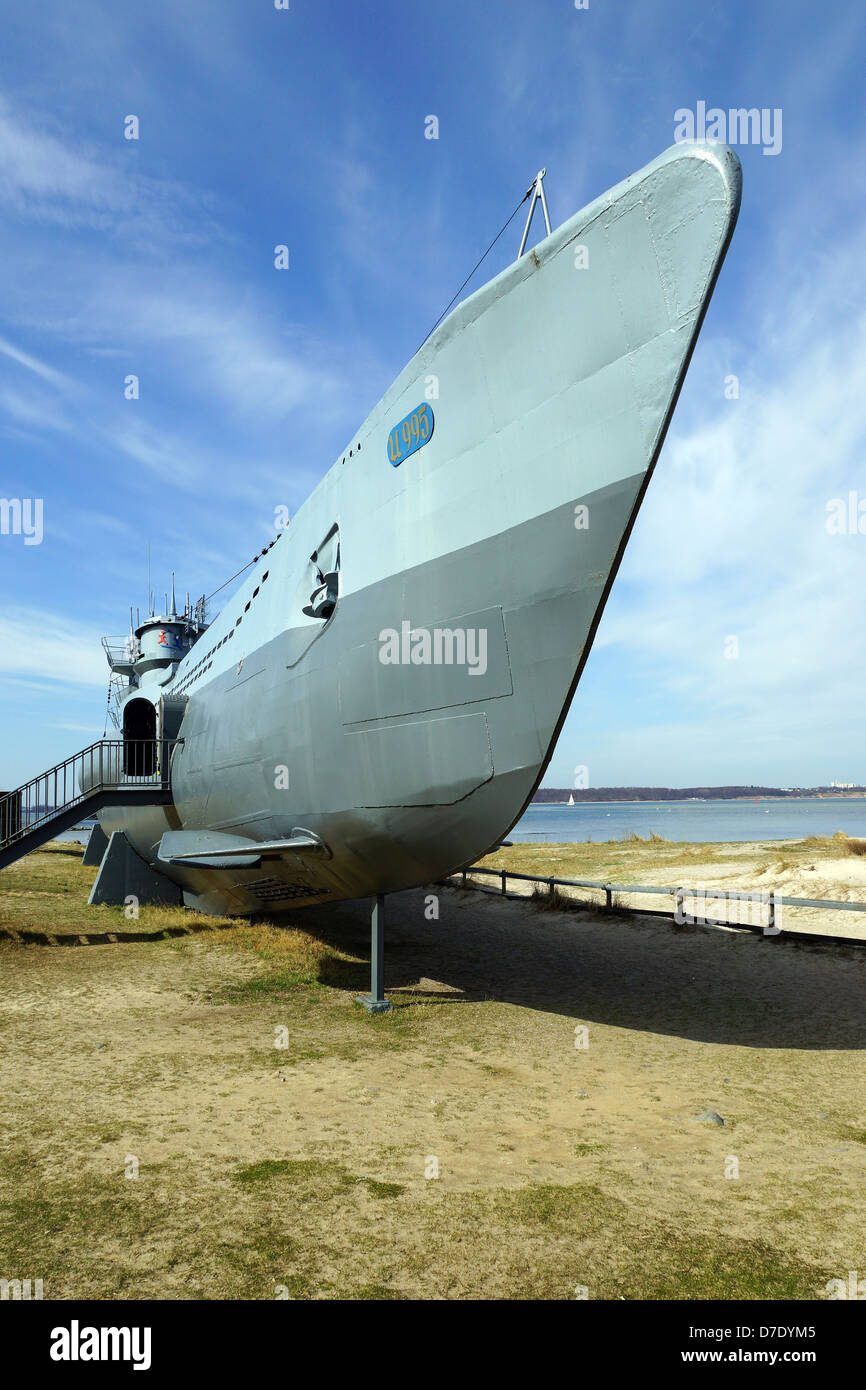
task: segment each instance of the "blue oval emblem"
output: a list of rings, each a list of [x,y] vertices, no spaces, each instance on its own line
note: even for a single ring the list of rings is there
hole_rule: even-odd
[[[424,403],[417,407],[392,429],[388,437],[387,454],[392,466],[397,467],[408,457],[429,441],[433,434],[434,426],[434,417],[430,404]]]

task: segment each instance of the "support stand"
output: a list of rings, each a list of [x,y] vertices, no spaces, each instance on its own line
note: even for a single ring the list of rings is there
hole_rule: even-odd
[[[380,894],[376,896],[371,918],[371,984],[370,995],[358,998],[356,1002],[362,1004],[369,1012],[380,1013],[389,1011],[393,1006],[384,998],[384,938],[385,916],[385,895]]]
[[[82,860],[83,864],[89,866],[100,865],[108,848],[109,840],[98,821],[91,830]]]
[[[128,842],[123,832],[115,831],[111,836],[88,900],[89,905],[107,904],[125,906],[134,898],[138,906],[151,905],[180,906],[183,900],[180,887],[140,858]]]

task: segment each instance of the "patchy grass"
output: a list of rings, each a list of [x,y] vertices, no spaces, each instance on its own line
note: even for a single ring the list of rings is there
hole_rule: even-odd
[[[323,1174],[329,1174],[334,1166],[314,1160],[291,1160],[287,1159],[277,1160],[268,1159],[244,1167],[236,1171],[233,1176],[236,1181],[247,1185],[264,1181],[277,1177],[294,1181],[305,1180],[313,1176],[319,1177]]]
[[[299,991],[311,992],[313,997],[320,997],[329,976],[333,976],[337,965],[349,964],[363,968],[363,964],[350,954],[338,950],[297,928],[279,929],[270,924],[245,925],[236,926],[231,936],[234,948],[255,953],[266,969],[248,979],[226,985],[221,997],[231,1002],[276,1000]]]
[[[45,1182],[19,1174],[17,1191],[4,1193],[0,1237],[5,1269],[26,1271],[44,1280],[46,1298],[274,1298],[280,1285],[294,1298],[388,1298],[484,1297],[572,1299],[578,1286],[586,1286],[590,1298],[813,1298],[828,1276],[820,1266],[787,1255],[766,1240],[739,1241],[713,1229],[685,1231],[666,1221],[646,1223],[626,1202],[595,1184],[533,1184],[517,1189],[453,1195],[431,1182],[421,1191],[346,1174],[337,1164],[316,1161],[266,1160],[233,1173],[212,1169],[202,1182],[178,1161],[157,1173],[142,1172],[137,1180],[91,1178],[86,1187],[69,1178]],[[370,1239],[371,1203],[396,1214],[376,1222],[376,1239]],[[244,1193],[241,1206],[226,1185]]]
[[[371,1016],[352,1002],[369,985],[367,904],[307,910],[279,922],[224,922],[190,934],[183,928],[195,915],[162,908],[162,928],[184,930],[174,939],[129,939],[78,951],[0,942],[0,1091],[0,1274],[43,1278],[46,1298],[273,1299],[283,1289],[294,1299],[570,1299],[585,1285],[591,1298],[817,1298],[830,1279],[855,1266],[866,1237],[862,1191],[863,970],[866,962],[813,955],[748,939],[687,936],[586,911],[579,917],[513,902],[438,889],[440,918],[427,920],[424,893],[395,895],[389,914],[386,975],[395,1009]],[[24,861],[13,888],[0,881],[0,919],[57,932],[57,902],[68,903],[64,929],[90,933],[95,911],[82,906],[92,874],[73,855],[48,852]],[[676,855],[682,846],[525,846],[526,855],[575,854],[563,877],[613,877],[609,856]],[[693,1117],[709,1107],[724,1115],[725,1130],[695,1124]],[[724,1180],[733,1141],[742,1178]],[[575,1048],[576,1025],[589,1028],[590,1048]]]
[[[5,868],[0,875],[0,934],[32,936],[39,940],[76,941],[83,935],[90,941],[107,940],[111,937],[139,939],[217,931],[234,926],[233,919],[207,916],[181,907],[144,906],[140,908],[138,917],[126,917],[124,907],[103,905],[89,907],[87,899],[99,869],[81,864],[85,847],[69,842],[53,842]]]
[[[406,1190],[404,1185],[351,1175],[338,1163],[313,1159],[279,1159],[261,1161],[237,1170],[233,1175],[235,1181],[248,1186],[277,1179],[286,1181],[291,1184],[315,1189],[320,1197],[333,1196],[343,1189],[363,1184],[372,1197],[380,1200],[398,1196]]]

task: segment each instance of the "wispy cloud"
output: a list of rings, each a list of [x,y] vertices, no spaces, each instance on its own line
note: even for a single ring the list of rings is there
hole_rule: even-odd
[[[60,389],[68,389],[71,383],[68,377],[17,347],[0,336],[0,353],[45,381]]]
[[[119,129],[117,151],[86,142],[48,117],[14,109],[8,100],[0,97],[0,206],[30,224],[57,225],[70,229],[89,228],[123,238],[126,247],[151,248],[155,240],[195,245],[207,234],[214,235],[215,227],[204,199],[179,181],[149,177],[130,167],[128,144]]]
[[[98,629],[48,610],[11,606],[0,615],[0,676],[47,680],[63,686],[92,686],[105,687],[107,683],[107,668],[100,644]]]

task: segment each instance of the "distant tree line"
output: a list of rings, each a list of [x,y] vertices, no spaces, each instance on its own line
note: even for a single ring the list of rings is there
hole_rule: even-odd
[[[566,788],[539,788],[532,799],[537,803],[559,803],[568,801],[570,795],[576,802],[659,801],[677,801],[695,798],[706,799],[729,799],[763,797],[783,798],[820,795],[842,795],[863,794],[866,790],[865,786],[856,786],[843,790],[828,786],[801,788],[778,788],[754,785],[746,786],[729,786],[676,788],[660,787],[608,787],[576,789]]]

